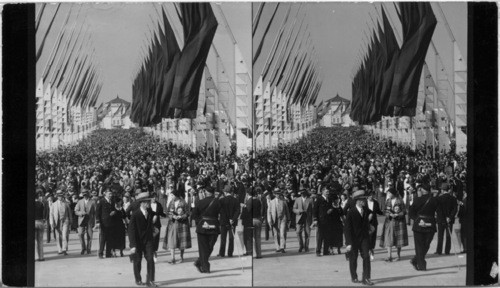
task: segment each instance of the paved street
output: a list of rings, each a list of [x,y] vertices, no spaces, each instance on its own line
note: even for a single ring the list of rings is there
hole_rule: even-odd
[[[35,262],[35,286],[49,287],[78,286],[85,287],[108,286],[120,287],[135,286],[132,264],[127,256],[129,254],[128,249],[124,251],[125,257],[120,257],[108,259],[98,259],[97,254],[99,233],[95,230],[91,255],[80,255],[80,244],[76,233],[71,231],[68,256],[57,255],[57,246],[53,239],[44,248],[46,262]],[[231,258],[219,258],[214,256],[218,254],[220,235],[210,259],[211,265],[211,274],[200,274],[193,265],[198,256],[197,238],[193,227],[191,229],[193,248],[186,250],[183,263],[173,265],[166,262],[170,259],[170,253],[161,248],[161,241],[156,266],[156,283],[161,286],[251,286],[252,276],[252,260],[249,256],[240,259],[236,256]],[[146,262],[143,258],[141,273],[145,282]],[[165,230],[164,225],[161,232],[163,237]],[[179,254],[176,250],[176,259],[179,259]],[[237,251],[235,246],[235,256]]]
[[[344,255],[322,256],[318,258],[315,254],[316,240],[315,236],[316,231],[312,230],[312,238],[310,242],[310,251],[306,253],[298,253],[298,241],[295,231],[288,231],[287,236],[287,254],[275,253],[275,247],[271,235],[269,241],[263,241],[263,259],[254,259],[253,265],[254,269],[253,281],[254,286],[361,286],[351,283],[348,263]],[[388,286],[458,286],[465,285],[466,254],[461,254],[458,261],[452,250],[452,254],[438,256],[432,255],[436,250],[437,234],[434,238],[429,251],[431,255],[427,258],[427,272],[415,271],[409,261],[414,255],[414,243],[412,231],[409,231],[409,246],[402,248],[401,261],[388,263],[383,261],[387,256],[386,249],[378,248],[379,243],[377,239],[375,254],[375,260],[371,263],[372,275],[372,281],[375,285]],[[358,276],[361,280],[362,266],[361,256],[358,260]],[[380,235],[383,224],[384,217],[379,217],[378,235]],[[397,255],[393,249],[393,258]],[[456,266],[460,262],[460,271]],[[346,248],[341,248],[343,254]],[[454,235],[452,241],[456,241]]]

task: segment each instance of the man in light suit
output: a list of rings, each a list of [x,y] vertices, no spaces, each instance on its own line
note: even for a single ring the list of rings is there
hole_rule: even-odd
[[[290,215],[287,204],[284,199],[283,192],[279,188],[275,188],[274,193],[277,196],[270,203],[268,207],[267,216],[268,221],[269,225],[273,228],[274,234],[274,240],[276,247],[276,252],[285,253],[286,243],[286,232],[288,223],[290,219]]]
[[[301,197],[297,197],[294,202],[293,211],[296,215],[296,232],[299,239],[299,253],[303,251],[308,252],[309,250],[309,241],[313,216],[313,200],[308,197],[308,193],[305,188],[301,187],[299,190]],[[304,231],[305,237],[305,242],[302,235]]]
[[[59,189],[56,194],[59,199],[51,205],[50,210],[50,224],[56,236],[56,241],[58,249],[58,254],[62,254],[67,255],[68,245],[68,230],[72,221],[72,215],[69,204],[65,200],[63,192]]]
[[[75,207],[75,213],[78,217],[78,234],[82,248],[81,255],[84,255],[86,251],[88,255],[91,254],[92,241],[93,233],[93,229],[95,225],[95,220],[96,206],[93,201],[89,199],[89,192],[87,189],[83,189],[81,193],[82,199],[78,201]],[[85,234],[87,239],[85,242]]]

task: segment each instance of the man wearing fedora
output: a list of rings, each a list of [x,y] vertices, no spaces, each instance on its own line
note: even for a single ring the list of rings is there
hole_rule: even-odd
[[[425,256],[427,253],[436,231],[436,223],[435,214],[439,205],[437,198],[432,196],[429,192],[431,190],[428,184],[422,184],[417,187],[418,194],[422,195],[415,199],[409,209],[410,216],[413,221],[413,227],[415,246],[415,257],[409,261],[417,271],[426,271],[426,265]]]
[[[457,212],[458,207],[456,198],[450,194],[451,190],[448,183],[445,182],[441,184],[441,188],[442,194],[437,198],[439,205],[437,211],[437,225],[438,239],[436,251],[434,254],[441,255],[443,246],[444,239],[443,238],[445,232],[446,234],[445,254],[448,255],[450,254],[451,246],[451,236],[450,232],[453,231],[454,218]]]
[[[285,253],[286,243],[286,237],[287,227],[290,217],[289,209],[283,195],[283,191],[279,188],[275,188],[273,193],[277,196],[272,200],[270,201],[267,212],[267,219],[270,226],[273,230],[274,236],[274,240],[276,248],[276,252]]]
[[[205,197],[197,202],[192,213],[196,223],[196,230],[198,242],[199,258],[193,263],[200,273],[210,273],[210,267],[209,258],[212,252],[220,231],[219,215],[221,210],[221,205],[219,200],[214,197],[214,188],[208,185],[203,191]]]
[[[349,253],[350,251],[349,261],[349,265],[352,283],[357,283],[359,282],[357,274],[357,262],[358,254],[360,251],[363,261],[362,284],[371,286],[374,282],[371,282],[371,267],[369,250],[370,246],[370,220],[373,216],[371,210],[369,210],[366,204],[366,196],[364,190],[357,190],[352,196],[355,206],[351,208],[347,214],[345,228],[346,248]]]
[[[153,236],[154,225],[153,218],[155,213],[150,209],[151,199],[148,192],[142,192],[136,196],[136,201],[140,203],[140,207],[132,212],[128,232],[132,258],[135,281],[138,286],[145,285],[152,287],[156,287],[155,281],[155,265],[154,261]],[[147,266],[146,283],[142,283],[141,272],[141,265],[143,255],[146,260]]]
[[[57,247],[58,247],[58,254],[62,254],[67,255],[68,245],[68,230],[72,221],[72,215],[71,210],[69,204],[65,201],[64,194],[62,190],[58,190],[56,193],[58,200],[51,205],[50,210],[50,225],[54,232],[55,231]]]
[[[93,229],[95,225],[95,206],[89,198],[89,192],[87,189],[83,189],[80,195],[84,198],[78,201],[75,207],[75,213],[78,218],[78,225],[77,230],[81,245],[81,255],[86,254],[84,253],[91,254],[92,240],[93,233]],[[86,240],[84,239],[86,235]]]
[[[301,197],[297,197],[294,202],[293,211],[296,216],[296,232],[299,239],[299,253],[303,251],[308,252],[309,250],[309,241],[311,229],[311,226],[313,222],[313,203],[312,199],[308,197],[308,193],[306,187],[300,186],[299,191]],[[302,235],[302,234],[304,234],[304,239]]]

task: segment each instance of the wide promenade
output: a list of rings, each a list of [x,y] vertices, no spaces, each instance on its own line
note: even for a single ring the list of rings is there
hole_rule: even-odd
[[[76,232],[71,232],[67,256],[57,255],[57,247],[54,240],[44,244],[45,262],[35,262],[35,286],[50,287],[68,287],[72,286],[85,287],[135,287],[132,264],[128,258],[129,251],[128,247],[124,252],[125,256],[120,258],[118,250],[118,257],[101,259],[97,257],[98,242],[99,232],[94,230],[91,255],[80,255],[80,243]],[[170,253],[162,249],[161,244],[158,253],[158,260],[156,264],[156,285],[164,286],[251,286],[252,276],[252,257],[245,257],[219,258],[214,256],[218,254],[220,235],[210,259],[211,265],[211,274],[200,274],[192,264],[198,257],[197,237],[193,226],[191,230],[192,240],[192,248],[186,250],[183,263],[177,264],[170,264],[166,262],[171,258]],[[145,281],[146,267],[146,262],[143,258],[141,273],[143,281]],[[161,232],[162,238],[165,232],[165,223],[163,219]],[[179,259],[179,251],[177,250],[175,259]],[[128,245],[128,237],[125,244]]]

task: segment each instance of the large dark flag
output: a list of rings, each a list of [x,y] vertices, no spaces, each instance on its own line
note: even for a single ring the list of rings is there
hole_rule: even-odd
[[[177,65],[181,55],[181,52],[173,30],[171,25],[166,16],[165,12],[162,7],[162,12],[164,27],[165,34],[163,35],[162,42],[163,58],[165,66],[164,67],[164,73],[163,86],[160,103],[161,109],[161,116],[164,118],[173,118],[174,114],[175,108],[169,106],[173,90]]]
[[[170,103],[171,107],[176,108],[175,113],[175,118],[196,118],[196,112],[198,104],[199,90],[206,61],[218,24],[209,2],[208,3],[181,3],[180,8],[182,16],[181,20],[184,32],[184,46],[177,66],[172,96]]]
[[[419,81],[422,71],[425,58],[437,21],[431,7],[430,3],[426,2],[399,2],[400,12],[400,17],[403,29],[403,42],[396,66],[389,101],[389,105],[394,106],[394,116],[415,116],[417,102]]]

